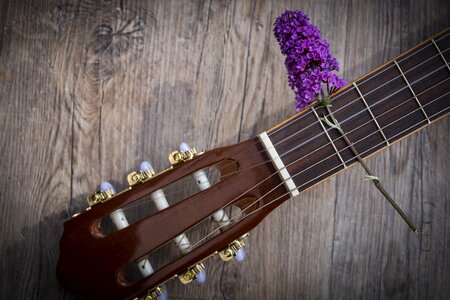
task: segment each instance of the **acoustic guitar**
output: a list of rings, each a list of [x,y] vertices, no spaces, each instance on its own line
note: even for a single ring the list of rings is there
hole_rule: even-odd
[[[171,167],[156,175],[149,163],[144,162],[139,170],[128,175],[129,188],[117,193],[111,185],[104,183],[99,191],[88,197],[89,208],[75,215],[64,224],[64,232],[60,242],[60,254],[57,270],[58,279],[66,289],[90,299],[156,299],[162,294],[164,283],[177,277],[184,284],[200,278],[205,265],[215,256],[227,261],[238,255],[245,244],[245,236],[273,210],[285,201],[328,178],[424,127],[448,115],[450,104],[450,28],[442,32],[343,88],[330,96],[331,106],[316,102],[287,120],[249,140],[230,146],[199,152],[185,144],[170,154]],[[191,181],[192,188],[184,189],[177,183]],[[127,213],[134,208],[135,214]]]

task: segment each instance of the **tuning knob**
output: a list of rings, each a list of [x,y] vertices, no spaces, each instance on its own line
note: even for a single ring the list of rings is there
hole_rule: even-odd
[[[243,248],[240,249],[239,248],[235,255],[235,257],[236,261],[241,262],[245,259],[245,252]]]
[[[92,206],[103,202],[113,197],[116,192],[115,192],[114,188],[110,185],[104,189],[100,189],[100,191],[95,192],[91,194],[87,197],[87,201],[90,207],[91,206]]]
[[[168,158],[171,165],[174,166],[176,165],[192,159],[196,156],[199,155],[203,154],[203,151],[198,153],[195,148],[188,147],[190,146],[185,143],[182,143],[179,150],[174,151],[170,153]],[[183,146],[186,145],[186,147]]]
[[[112,221],[117,229],[120,230],[130,226],[124,212],[121,208],[119,208],[111,213],[109,216]],[[167,290],[163,287],[158,287],[148,292],[144,299],[147,300],[167,300],[168,298]],[[142,276],[146,277],[152,274],[154,270],[147,258],[143,258],[137,262],[138,268]],[[99,193],[107,193],[112,197],[116,192],[115,187],[109,182],[105,181],[100,183]]]
[[[200,190],[204,190],[212,187],[204,170],[200,170],[193,173],[193,176]],[[230,224],[229,218],[223,209],[221,209],[214,213],[212,217],[214,221],[222,225],[222,226],[226,226]],[[228,255],[225,255],[227,261],[234,257],[239,263],[245,259],[245,252],[243,248],[243,243],[242,247],[238,248],[235,252],[231,253],[231,258],[228,259]],[[193,149],[186,143],[184,142],[180,144],[180,151],[184,153],[188,152]],[[239,241],[234,241],[237,242]]]
[[[159,211],[168,208],[169,204],[167,200],[163,190],[159,189],[152,193],[150,196]],[[183,233],[174,238],[175,243],[183,253],[187,253],[192,245],[185,234]],[[153,167],[151,163],[144,160],[140,165],[140,173],[155,173]],[[199,272],[195,274],[195,280],[199,283],[204,283],[206,279],[206,271],[203,267]],[[184,273],[183,274],[189,273],[189,270]],[[199,264],[202,266],[204,264]]]
[[[133,186],[137,184],[148,180],[154,176],[155,176],[155,173],[152,166],[148,162],[144,161],[145,162],[141,163],[141,167],[139,172],[132,172],[127,176],[127,180],[130,186]]]
[[[219,251],[219,254],[220,258],[224,261],[229,261],[235,257],[237,261],[241,261],[243,260],[245,256],[243,250],[243,246],[244,248],[245,244],[242,238],[237,240],[236,240],[223,249]]]
[[[204,263],[198,263],[183,273],[177,276],[182,284],[188,284],[195,280],[200,283],[204,282],[206,278],[205,268],[203,264]]]
[[[152,290],[149,291],[145,297],[144,300],[167,300],[168,298],[167,293],[165,287],[157,287]]]

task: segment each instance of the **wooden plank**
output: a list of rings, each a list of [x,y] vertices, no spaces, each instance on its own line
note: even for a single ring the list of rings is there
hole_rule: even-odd
[[[5,274],[0,284],[0,298],[5,299],[12,297],[25,298],[31,297],[55,299],[61,297],[63,293],[54,277],[58,250],[57,236],[62,233],[63,220],[68,218],[69,200],[71,196],[71,155],[72,141],[70,133],[72,124],[72,101],[56,88],[54,75],[48,70],[52,55],[50,39],[40,33],[49,31],[48,24],[34,19],[34,8],[26,3],[17,2],[2,5],[6,10],[2,37],[3,41],[0,59],[1,130],[0,159],[1,168],[0,193],[0,204],[2,208],[0,249],[4,258],[0,264],[0,270]],[[41,8],[47,10],[48,6],[44,4]]]
[[[141,159],[151,160],[157,171],[167,166],[166,154],[184,140],[200,149],[216,147],[247,139],[285,119],[294,112],[293,93],[288,86],[282,57],[272,33],[273,20],[288,7],[305,10],[327,39],[342,66],[341,74],[349,81],[362,75],[449,25],[449,8],[443,0],[405,2],[397,1],[304,1],[300,4],[289,1],[194,1],[183,3],[175,1],[58,1],[31,3],[24,1],[1,1],[0,82],[0,163],[3,167],[0,174],[0,249],[4,258],[0,264],[3,279],[0,284],[0,298],[82,299],[63,290],[54,276],[63,221],[86,206],[84,198],[103,180],[111,180],[119,190],[126,187],[124,174],[136,169]],[[373,186],[364,182],[362,168],[353,168],[304,193],[276,210],[248,238],[246,262],[222,263],[215,259],[207,260],[208,280],[204,285],[183,286],[175,280],[168,284],[170,299],[196,299],[401,298],[443,298],[450,294],[450,240],[448,171],[449,121],[444,119],[369,159],[368,163],[382,179],[387,189],[422,230],[415,236]]]

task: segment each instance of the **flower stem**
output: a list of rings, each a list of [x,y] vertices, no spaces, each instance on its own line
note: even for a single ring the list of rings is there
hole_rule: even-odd
[[[399,206],[383,187],[378,177],[374,175],[368,166],[361,157],[355,148],[352,142],[349,140],[336,119],[334,118],[330,108],[328,107],[331,105],[324,105],[329,115],[333,121],[333,124],[325,115],[322,120],[329,126],[339,131],[342,136],[344,140],[349,146],[351,150],[356,157],[358,161],[367,173],[366,178],[367,179],[373,182],[376,187],[400,215],[403,219],[408,225],[413,232],[418,233],[418,229],[416,225],[412,221],[409,217]]]

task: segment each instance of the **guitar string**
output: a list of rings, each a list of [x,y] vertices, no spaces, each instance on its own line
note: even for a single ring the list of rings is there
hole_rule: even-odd
[[[415,53],[414,51],[407,55],[407,56],[399,58],[398,60],[394,59],[395,60],[399,63],[400,63],[411,57],[412,55],[416,55],[420,52],[428,48],[428,47],[432,47],[432,49],[434,45],[431,40],[430,38],[429,40],[425,42],[428,43],[421,48],[419,49],[416,49]],[[369,80],[374,78],[380,75],[384,72],[392,68],[394,68],[397,66],[394,64],[390,64],[387,68],[371,77],[366,78],[358,84],[361,85],[365,83]],[[450,31],[449,32],[434,41],[438,42],[449,35]],[[336,95],[336,99],[343,95],[344,93],[343,91],[343,93]],[[353,85],[352,88],[346,91],[345,92],[346,93],[347,92],[354,89]],[[433,56],[433,58],[440,55],[438,52],[437,55]],[[448,50],[450,48],[446,48],[444,51]],[[440,51],[443,53],[445,52]]]
[[[315,177],[309,180],[296,188],[301,189],[305,187],[309,184],[323,176],[324,176],[331,171],[333,171],[342,167],[342,162],[337,165],[330,170]],[[424,122],[427,122],[427,119],[424,119],[412,126],[403,130],[392,137],[391,139],[403,134],[412,128]],[[386,143],[383,141],[375,145],[359,154],[360,156],[365,154],[379,146],[381,146]],[[432,118],[437,115],[450,109],[450,107],[447,107],[437,112],[429,117]],[[293,190],[289,190],[288,192],[279,197],[275,200],[270,201],[267,205],[291,193]],[[259,202],[262,198],[275,190],[276,188],[268,192],[253,203]],[[298,176],[306,170],[302,170],[294,175],[292,178]],[[356,158],[354,157],[345,161],[346,162],[350,162]],[[261,209],[264,207],[261,207],[251,213],[256,213],[256,211]],[[415,110],[415,112],[419,112],[420,108]],[[282,185],[283,183],[276,186],[278,187]],[[411,115],[412,111],[411,113],[405,116]],[[447,112],[442,115],[444,115],[449,112]],[[347,169],[348,167],[344,169],[343,170]],[[449,94],[450,92],[446,93]],[[326,159],[322,160],[325,161]]]
[[[229,177],[235,174],[240,172],[249,170],[256,167],[263,165],[271,161],[270,159],[265,161],[229,173],[224,176],[218,181],[213,184],[217,184],[225,180]],[[323,145],[319,147],[299,158],[294,162],[298,162],[318,151],[324,148],[332,145],[332,144],[343,137],[339,136],[338,137]],[[293,148],[284,153],[280,155],[280,158],[288,154],[294,150],[300,147],[309,143],[316,138],[323,135],[323,131],[321,134],[314,136]],[[414,97],[411,97],[377,116],[379,118],[388,113],[396,109],[414,99]],[[346,134],[350,134],[363,127],[368,124],[372,123],[374,119],[369,119],[369,120],[356,127],[351,130],[347,131]],[[431,87],[427,89],[416,95],[416,96],[420,96],[425,93],[450,79],[450,77],[437,83]],[[340,122],[341,125],[345,123],[366,110],[363,110],[347,118]],[[172,196],[177,194],[181,191],[179,190],[170,192],[165,194],[167,196]],[[375,103],[372,107],[387,99],[390,97],[386,97]],[[369,136],[374,134],[379,133],[379,129],[371,134]],[[438,99],[448,94],[448,93],[440,96]],[[354,142],[358,143],[362,140]],[[319,123],[312,123],[317,125]],[[264,150],[257,153],[263,152]],[[431,103],[437,99],[430,102]],[[389,124],[385,126],[389,126]]]
[[[289,194],[292,191],[288,191],[288,192],[281,196],[273,200],[259,208],[249,214],[244,216],[241,221],[274,202]],[[225,226],[219,226],[218,228],[194,244],[192,245],[191,249],[195,248],[196,246],[211,235],[223,228]],[[279,187],[282,183],[261,197],[256,200],[250,205],[243,210],[242,212],[246,211],[247,209],[263,199],[267,195]],[[398,62],[405,60],[410,56],[419,52],[432,45],[430,44],[423,47],[414,53],[414,51],[407,56],[398,61]],[[270,134],[272,134],[280,130],[284,127],[288,126],[292,123],[297,121],[302,118],[295,118],[292,122],[288,123],[283,126],[281,126],[273,132]],[[367,79],[360,83],[361,84],[365,82],[371,78],[373,78],[379,75],[383,72],[394,66],[392,65],[385,69],[381,72],[372,77],[367,78]],[[348,88],[347,90],[333,98],[334,100],[354,89],[355,88]],[[309,183],[311,180],[299,187],[298,188],[300,189]],[[340,163],[338,166],[332,169],[333,170],[337,168],[341,168],[342,166]],[[319,178],[327,173],[324,173],[312,180]],[[301,172],[297,173],[291,178],[298,176]],[[231,217],[230,221],[234,220],[237,217]],[[443,38],[449,34],[447,34],[442,37],[437,40],[439,40]],[[402,133],[402,132],[395,135],[391,139]],[[354,160],[353,156],[349,161]],[[422,120],[419,124],[425,121],[426,120]],[[378,145],[384,144],[384,141]],[[429,118],[431,118],[437,114],[435,114]],[[369,150],[363,152],[362,155]],[[432,103],[430,101],[427,105]],[[359,100],[357,99],[352,102]],[[436,113],[438,114],[443,111]],[[438,99],[442,97],[441,95]],[[301,115],[302,117],[305,115]],[[407,129],[403,131],[409,130]],[[338,110],[334,111],[337,112]],[[231,201],[234,202],[235,200]],[[444,50],[445,51],[448,49]],[[394,123],[397,121],[393,122]],[[376,147],[379,145],[375,146]],[[283,154],[284,155],[287,153]],[[270,177],[274,174],[271,175]]]
[[[311,111],[307,111],[291,121],[276,129],[267,135],[270,137],[280,130],[289,126],[296,122],[300,121],[303,117],[308,116]],[[304,127],[280,141],[277,142],[273,145],[276,146],[288,139],[292,138],[312,126],[317,124],[314,122]],[[430,43],[421,48],[411,52],[406,56],[398,60],[398,63],[403,61],[433,45],[431,42]],[[373,92],[395,80],[401,78],[401,74],[378,86],[363,96],[367,96]],[[412,68],[404,72],[405,75],[410,72],[432,59],[440,57],[439,53],[416,65]],[[378,73],[363,80],[360,85],[376,77],[396,65],[390,65],[385,69]],[[359,96],[345,105],[334,111],[334,113],[337,113],[343,109],[361,99],[361,97]],[[354,89],[353,85],[352,87],[334,97],[333,101],[349,91]],[[406,86],[383,99],[384,100],[409,87]],[[226,174],[223,179],[241,171],[242,169]],[[248,157],[265,152],[265,148],[255,153],[249,154]],[[450,31],[435,41],[437,42],[449,35]],[[166,197],[180,192],[178,191],[166,193]],[[311,140],[327,133],[321,132],[320,134],[315,136]],[[223,166],[232,166],[236,162],[231,162]],[[290,150],[291,152],[304,144],[301,144]],[[423,79],[423,77],[410,84],[412,85]],[[362,109],[358,114],[365,112],[367,108]],[[444,53],[450,49],[450,47],[440,52]],[[252,145],[258,144],[260,140],[256,140]],[[255,166],[259,166],[271,160],[268,160]],[[371,108],[382,101],[380,101],[369,107]],[[441,68],[439,68],[426,76],[430,75]],[[333,128],[329,128],[325,131],[329,132]],[[216,184],[223,180],[222,179],[214,183]],[[244,150],[235,153],[235,155],[240,153]],[[343,122],[341,124],[350,119],[350,117]],[[284,152],[280,157],[286,154]]]
[[[252,168],[260,166],[267,163],[272,161],[269,159],[262,162],[248,167],[231,172],[225,176],[220,180],[213,184],[217,184],[222,181],[235,174]],[[324,130],[322,132],[314,136],[302,143],[292,148],[286,152],[279,155],[282,157],[312,141],[317,138],[325,135]],[[282,142],[297,135],[297,134],[310,127],[318,124],[317,121],[310,124],[298,131],[290,135],[286,138],[279,142],[273,145],[277,145]],[[371,108],[383,102],[392,96],[403,90],[409,86],[406,86],[395,92],[381,99],[368,107]],[[339,137],[326,144],[325,144],[313,151],[298,159],[298,161],[327,146],[333,145],[331,144],[342,137]],[[351,116],[340,122],[341,126],[360,114],[368,110],[368,108],[364,108],[364,109]],[[380,117],[389,112],[397,108],[407,102],[414,99],[414,96],[405,101],[382,113],[377,117]],[[443,66],[426,75],[411,83],[411,86],[415,84],[436,72],[445,67]],[[416,95],[416,96],[420,96],[424,93],[448,80],[449,78],[441,81],[429,88]],[[374,121],[371,119],[346,133],[349,134],[362,127]],[[137,203],[134,205],[132,204],[125,208],[125,210],[138,207],[147,203]],[[179,190],[167,192],[165,196],[172,196],[182,191],[181,189]],[[261,151],[248,155],[256,155],[264,152],[267,150],[263,149]],[[225,166],[235,164],[235,162],[231,162],[226,164]],[[332,128],[328,128],[327,131],[328,132],[332,130]],[[336,110],[332,113],[335,113],[339,110]]]
[[[270,201],[262,206],[257,208],[253,211],[238,220],[239,222],[249,217],[253,214],[270,205],[290,194],[294,190],[289,190],[289,191],[278,197]],[[265,197],[271,193],[284,184],[284,182],[282,182],[260,197],[253,202],[241,211],[242,213],[246,211],[251,207],[262,200]],[[342,167],[342,163],[339,164],[326,172],[310,180],[299,186],[296,186],[296,188],[301,190],[302,188],[307,186],[310,183],[316,180],[330,172]],[[190,249],[192,250],[208,238],[220,230],[227,226],[221,225],[213,230],[208,234],[198,241],[192,245]],[[394,135],[391,139],[402,134],[406,132],[415,126],[427,121],[427,119],[424,119],[412,126]],[[365,154],[375,148],[386,143],[383,141],[365,151],[358,154],[361,156]],[[432,118],[437,115],[445,111],[450,109],[450,107],[447,107],[429,117]],[[305,170],[303,170],[290,177],[293,178],[301,174]],[[240,216],[231,217],[229,221],[233,221]],[[356,158],[353,157],[345,162],[350,162]],[[419,109],[414,111],[420,111],[420,107]],[[234,202],[236,199],[230,202],[230,203]]]
[[[400,92],[408,88],[408,85],[405,85],[404,87],[398,90],[373,104],[367,108],[365,107],[364,109],[344,120],[341,124],[343,124],[348,121],[353,117],[369,110],[369,108],[373,108],[378,104]],[[288,140],[301,133],[311,127],[317,124],[315,121],[274,144],[276,146],[283,142]],[[332,128],[326,129],[326,133],[322,131],[322,132],[303,143],[293,148],[291,148],[289,152],[281,154],[280,157],[299,148],[308,142],[313,140],[326,134],[332,130]],[[400,74],[367,93],[363,96],[366,96],[389,83],[397,79],[402,78],[402,75]],[[436,72],[446,67],[445,64],[437,69],[418,79],[410,84],[412,86],[426,77],[431,75]],[[403,73],[406,74],[430,60],[440,56],[440,54],[436,54],[435,56],[431,57],[405,72]],[[360,96],[345,105],[337,109],[333,112],[335,114],[351,104],[357,101],[362,99]],[[249,154],[249,156],[259,154],[264,152],[267,150],[263,149],[253,154]],[[312,111],[308,111],[301,115],[302,118]],[[238,170],[227,175],[230,176],[240,171]],[[268,134],[270,138],[276,131]],[[405,100],[408,101],[414,99],[414,97]],[[450,49],[450,47],[443,51],[443,53]],[[257,166],[261,165],[266,162],[264,162],[257,165]],[[253,145],[260,142],[256,141]],[[231,165],[235,163],[233,162],[228,164]],[[329,117],[328,113],[325,117]],[[294,122],[300,121],[299,119]],[[269,162],[270,160],[265,161]]]
[[[239,196],[230,201],[229,203],[233,203],[241,197],[270,178],[279,173],[275,172],[270,175],[265,179],[261,181],[257,184],[250,188]],[[330,158],[335,157],[333,156],[325,158],[304,170],[294,175],[292,178],[301,174],[306,171]],[[412,111],[408,114],[403,116],[399,119],[395,120],[395,121],[388,124],[381,129],[383,129],[397,122],[411,114],[416,112],[420,110],[420,108],[416,109],[416,110]],[[442,95],[435,99],[424,105],[424,107],[428,106],[450,93],[450,92],[445,93],[447,94]],[[380,133],[378,130],[352,144],[356,144],[372,135]],[[287,165],[286,168],[293,164],[304,159],[305,155]],[[265,195],[260,198],[255,200],[249,207],[253,206],[253,205],[261,200]],[[351,147],[348,146],[338,151],[341,152]],[[272,189],[274,190],[283,184],[283,182]],[[382,142],[374,146],[375,147],[385,143],[383,140]],[[324,173],[313,179],[314,180],[324,175]],[[396,106],[398,107],[407,102],[404,102]],[[437,85],[447,80],[442,81],[435,85]],[[343,165],[339,164],[337,167],[341,167]],[[367,150],[367,151],[371,150],[373,147]],[[391,137],[391,139],[398,135]],[[395,109],[394,106],[391,110]],[[351,131],[357,130],[356,128]],[[347,134],[351,133],[350,130]],[[222,207],[223,210],[226,206]],[[349,161],[355,158],[353,157]],[[137,206],[145,204],[143,203]],[[334,170],[336,167],[331,169]],[[269,194],[272,190],[268,192]],[[427,91],[423,91],[423,93]],[[325,147],[325,145],[321,147]]]
[[[365,108],[356,113],[352,115],[340,122],[341,125],[349,121],[355,117],[365,112],[388,99],[395,95],[401,91],[405,90],[409,86],[405,86],[381,99],[369,106],[369,108]],[[280,154],[280,157],[282,157],[312,141],[317,138],[325,135],[326,134],[323,130],[319,134],[314,136],[284,153]],[[285,138],[278,142],[274,144],[274,146],[293,138],[293,137],[312,126],[317,125],[317,122],[314,122],[304,127]],[[378,118],[395,109],[402,105],[408,101],[415,99],[414,96],[407,99],[403,102],[384,112],[377,116]],[[444,64],[443,66],[424,76],[418,79],[410,84],[411,86],[415,84],[436,72],[441,69],[446,67]],[[416,95],[418,97],[446,81],[450,78],[448,78],[439,82]],[[362,124],[348,132],[349,134],[365,125],[373,122],[373,119],[370,120]],[[250,169],[251,167],[241,169],[226,175],[232,175],[242,170]],[[264,149],[256,153],[257,154],[263,153],[267,150]],[[258,166],[271,161],[269,160],[263,162],[258,164]],[[331,145],[331,142],[322,146],[321,148]],[[333,128],[326,129],[327,133],[333,130]],[[362,99],[359,97],[351,102],[354,102]],[[340,109],[336,109],[332,114],[336,114]],[[331,141],[334,142],[342,137],[339,137]],[[313,153],[314,151],[302,157],[303,158]],[[324,117],[329,117],[328,113]]]
[[[401,89],[396,91],[383,98],[368,107],[371,109],[405,89],[406,88]],[[340,122],[341,125],[349,121],[355,117],[370,110],[367,107],[363,109]],[[293,151],[307,143],[311,141],[322,134],[320,134],[313,137],[301,144],[292,148],[279,156],[283,156]],[[375,117],[378,118],[382,116],[396,108],[397,108],[408,101],[415,99],[414,95],[399,104]],[[446,81],[450,79],[450,77],[441,81],[421,92],[415,95],[418,97]],[[370,120],[355,128],[347,133],[350,133],[356,129],[358,129],[362,126],[374,122],[374,119],[371,118]],[[411,84],[412,85],[424,79],[435,72],[439,70],[438,69],[427,75],[419,79]],[[330,127],[325,131],[330,132],[334,129]],[[329,113],[324,115],[325,119],[326,118],[330,117]],[[338,111],[332,111],[334,115]],[[340,137],[332,141],[334,142],[340,138]],[[439,69],[445,68],[444,66]],[[295,135],[295,133],[291,135]],[[325,134],[325,132],[322,133]]]
[[[297,159],[286,166],[287,167],[302,160],[311,154],[323,148],[331,145],[331,143],[327,143],[318,148],[311,152]],[[150,200],[146,198],[145,200],[139,202],[143,202],[130,205],[124,208],[125,212],[126,211],[132,208],[136,208],[149,203]],[[236,198],[239,198],[246,193],[250,191],[278,173],[274,172],[268,177],[246,191]],[[382,129],[388,127],[407,116],[422,109],[418,108],[406,115],[386,125]],[[242,169],[237,171],[243,171],[248,170],[261,165],[265,164],[271,160],[268,160],[261,163]],[[373,122],[370,120],[349,131],[345,133],[350,134],[360,128],[367,124]],[[356,144],[371,136],[375,134],[379,134],[381,131],[377,130],[361,139],[353,143]],[[450,92],[444,94],[424,105],[425,107],[433,103],[443,97],[449,94]],[[334,157],[334,154],[332,156],[325,158],[304,170],[302,171],[306,171],[327,159]],[[399,104],[385,112],[382,114],[385,114],[393,110],[406,103],[408,103],[405,101]],[[166,193],[166,197],[167,196],[173,195],[179,192],[176,191],[172,193]],[[340,149],[339,153],[350,148],[350,146]],[[440,84],[446,81],[450,78],[447,78],[439,83],[435,84],[435,86]],[[342,137],[338,137],[331,142],[334,142]],[[421,92],[424,93],[433,88],[434,86],[425,91]],[[408,101],[413,99],[412,97],[406,101]],[[238,199],[235,199],[230,202],[233,202]],[[223,210],[226,206],[222,207]],[[420,96],[421,94],[416,95]]]
[[[294,137],[312,126],[316,125],[315,121],[285,138],[275,143],[274,147],[285,141]],[[284,128],[300,120],[312,111],[306,111],[297,118],[268,134],[270,137],[276,133],[280,128]],[[364,95],[367,96],[373,92],[395,80],[401,78],[401,74],[378,86]],[[405,75],[432,59],[440,57],[439,53],[416,65],[412,68],[404,72]],[[368,107],[372,108],[386,99],[391,97],[401,91],[408,88],[407,85],[370,106]],[[398,61],[399,62],[403,61],[413,55],[432,45],[434,45],[431,43],[409,54],[405,57]],[[359,96],[345,105],[334,111],[334,113],[337,113],[343,109],[356,101],[361,100],[361,96]],[[424,78],[445,67],[445,65],[409,84],[413,85]],[[389,67],[371,77],[364,80],[361,84],[372,78],[374,78],[388,69],[396,65],[390,65]],[[365,108],[349,118],[340,123],[342,124],[349,120],[352,117],[365,112],[369,108]],[[333,128],[328,128],[326,133],[322,132],[306,142],[308,142],[329,132]],[[228,177],[243,170],[241,169],[230,173],[222,179],[214,184],[216,184]],[[255,153],[249,154],[248,157],[265,152],[265,148]],[[289,152],[291,152],[306,144],[305,143],[298,145],[290,150]],[[178,193],[181,191],[174,191],[166,194],[167,197]],[[236,162],[231,162],[224,165],[224,167],[233,165]],[[255,166],[256,167],[270,161],[270,159]],[[447,33],[436,41],[438,41],[445,37],[450,33]],[[450,47],[440,52],[444,53],[450,49]],[[253,143],[252,145],[259,143],[259,140]],[[234,154],[235,155],[240,153],[244,150],[242,150]],[[281,157],[284,155],[289,153],[284,153],[279,156]],[[337,98],[336,96],[333,100],[334,102]],[[329,118],[329,115],[324,116]],[[130,207],[136,207],[130,205]],[[343,94],[339,94],[338,96]]]
[[[241,217],[237,221],[241,222],[252,215],[290,194],[294,190],[290,190],[276,198],[271,200],[267,203],[262,206],[257,208],[253,211],[248,214]],[[210,237],[224,228],[230,226],[220,225],[209,233],[189,247],[190,251],[194,249]],[[245,208],[241,210],[241,214],[243,213],[284,184],[283,182],[282,182],[267,192]],[[333,171],[342,167],[342,163],[340,163],[330,170],[306,182],[299,186],[295,187],[300,190],[304,187],[315,180],[325,175],[331,171]],[[414,127],[422,123],[427,121],[427,119],[424,119],[412,126],[403,130],[390,138],[390,140],[400,135]],[[367,153],[373,149],[386,143],[383,141],[359,154],[361,156]],[[386,127],[391,125],[414,112],[420,111],[420,108],[413,111],[399,119],[384,127]],[[446,108],[434,114],[429,117],[430,119],[439,114],[449,109],[450,107],[446,107]],[[434,102],[442,97],[442,95],[426,104],[426,106]],[[299,175],[306,170],[303,170],[290,177],[293,178]],[[231,222],[239,217],[239,216],[233,216],[228,220]],[[350,162],[356,158],[353,157],[345,162]],[[240,197],[236,197],[232,202],[233,202]],[[253,186],[249,191],[254,188]],[[273,174],[269,176],[270,178]],[[449,92],[445,94],[449,94]],[[341,151],[345,149],[339,150]]]
[[[283,195],[274,200],[273,200],[252,212],[248,215],[244,216],[243,219],[262,209],[266,206],[269,205],[275,201],[289,194],[291,192],[289,191]],[[256,203],[262,200],[263,198],[276,189],[284,183],[281,183],[264,195],[256,200],[250,205],[245,209],[244,208],[243,212],[245,211]],[[215,230],[213,231],[202,239],[192,245],[192,249],[193,248],[205,239],[216,231],[217,231],[224,227],[225,226],[220,226]],[[420,110],[420,108],[419,108],[405,116],[404,116],[398,120],[395,121],[390,124],[382,128],[384,128],[394,123],[416,111]],[[375,147],[376,147],[385,143],[385,140],[377,145],[362,153],[361,155]],[[422,106],[426,106],[432,103],[443,96],[440,96],[440,97]],[[387,98],[389,98],[391,95],[379,101],[372,106],[374,106],[383,101]],[[303,170],[293,176],[292,177],[292,178],[298,176],[298,175],[307,170]],[[433,87],[440,84],[444,81],[446,81],[448,78],[434,85]],[[342,167],[341,163],[337,166],[331,170]],[[320,175],[313,179],[312,180],[314,180],[326,174],[326,173]],[[309,183],[311,181],[310,179],[310,181],[301,186],[299,187],[301,188]],[[391,139],[400,134],[404,132],[402,131],[402,132],[397,134],[394,136],[389,139]],[[278,173],[276,172],[269,176],[269,178]],[[230,202],[231,203],[238,199],[240,197],[236,198]],[[419,81],[419,80],[423,79],[423,77],[415,82],[411,84],[413,84]],[[257,186],[253,186],[249,191],[250,191]],[[340,152],[344,150],[349,147],[347,147],[339,151]],[[230,221],[234,219],[235,219],[235,217],[231,217]],[[378,132],[378,130],[371,134],[371,135]],[[353,160],[354,158],[353,156],[349,161]],[[322,162],[322,161],[319,162],[315,164],[316,165]],[[431,118],[437,114],[434,114],[434,115],[429,118]],[[425,121],[420,121],[419,124],[423,122]],[[407,129],[403,131],[407,131],[409,129]],[[358,140],[357,142],[353,144],[355,144],[359,142]],[[299,160],[303,159],[304,158],[300,158]],[[431,89],[432,88],[430,88],[425,91]],[[347,119],[349,119],[353,117],[353,116],[349,118]],[[308,168],[310,168],[314,166],[314,165],[310,167]],[[431,74],[424,76],[425,77],[429,75]],[[337,110],[333,112],[335,113]],[[361,113],[360,111],[358,114]],[[368,121],[371,122],[372,120]],[[367,138],[366,136],[364,139]],[[326,158],[329,159],[330,157]],[[424,91],[422,93],[426,92]],[[413,98],[408,99],[409,100]],[[327,145],[322,146],[323,147]],[[438,114],[441,112],[437,113]],[[287,153],[283,154],[284,155]]]
[[[365,97],[376,91],[382,87],[394,81],[395,80],[403,78],[402,74],[399,74],[399,75],[382,84],[378,86],[374,89],[363,95]],[[334,113],[337,113],[352,104],[362,99],[360,95],[357,98],[353,100],[341,107],[335,110]],[[412,71],[423,64],[430,60],[440,56],[439,54],[436,55],[418,64],[414,67],[403,73],[406,74]],[[389,95],[386,97],[390,97],[403,90],[408,88],[408,85],[405,85],[404,87]],[[444,65],[424,76],[428,76],[441,69],[446,67],[446,65]],[[422,77],[415,81],[410,84],[411,85],[412,85],[424,78]],[[290,136],[282,140],[277,143],[278,144],[290,137]],[[275,133],[276,132],[271,132],[270,136],[269,137]],[[450,47],[446,49],[443,51],[446,52]],[[336,97],[331,100],[335,101]],[[309,128],[307,127],[301,129],[304,129],[302,130]],[[309,126],[313,125],[314,124],[310,124]],[[374,106],[376,105],[372,105],[372,107]],[[326,116],[329,117],[329,115]],[[391,65],[394,66],[396,65]]]
[[[400,63],[414,55],[416,55],[423,50],[434,45],[430,39],[424,47],[415,50],[410,53],[406,56],[399,59],[397,62]],[[343,87],[343,92],[336,94],[332,100],[336,100],[340,97],[355,89],[355,87],[350,83],[346,86],[349,88]],[[385,69],[378,73],[368,77],[358,84],[360,85],[382,74],[395,66],[395,64],[391,64]],[[273,134],[286,127],[299,120],[301,120],[303,114],[299,116],[299,119],[295,118],[289,122],[275,129],[271,134]],[[429,60],[441,56],[438,52],[437,54],[433,56],[425,61],[417,65],[411,69],[404,73],[404,75],[416,67]],[[434,42],[437,42],[448,36],[450,32],[449,32],[444,35]],[[393,79],[394,80],[402,76],[401,74]],[[446,48],[442,53],[446,52],[449,48]],[[355,101],[361,97],[358,97]],[[389,83],[391,80],[386,82]],[[337,112],[338,110],[334,111]]]

